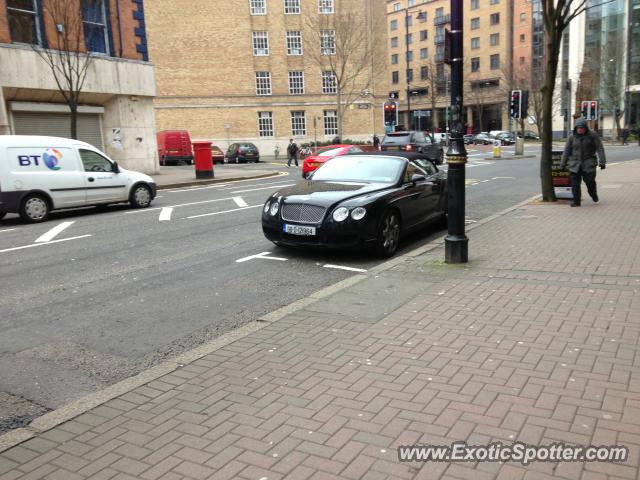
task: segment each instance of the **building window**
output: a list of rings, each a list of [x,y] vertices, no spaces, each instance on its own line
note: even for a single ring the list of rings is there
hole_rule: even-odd
[[[333,110],[325,110],[324,113],[324,135],[328,136],[331,135],[338,135],[338,120],[337,111]]]
[[[521,43],[525,43],[525,34],[520,34],[520,41]]]
[[[423,41],[427,40],[428,38],[428,31],[426,30],[421,30],[420,33],[420,40]]]
[[[413,51],[407,51],[406,54],[406,60],[407,62],[411,62],[413,59]]]
[[[299,14],[301,13],[300,8],[300,0],[285,0],[284,2],[285,14]]]
[[[478,17],[476,17],[471,19],[471,30],[479,29],[480,27],[480,18]]]
[[[490,25],[498,25],[500,22],[500,14],[498,13],[494,13],[490,15]]]
[[[422,80],[427,80],[428,78],[428,73],[429,71],[427,66],[422,66],[420,70],[421,81]]]
[[[493,5],[499,4],[500,2],[500,0],[490,0],[490,4]]]
[[[492,70],[499,69],[500,67],[500,54],[490,55],[490,67]]]
[[[420,59],[427,59],[428,57],[428,48],[424,48],[420,49]]]
[[[412,43],[412,34],[410,33],[408,34],[406,34],[406,43],[407,45]]]
[[[291,124],[292,136],[297,137],[306,136],[306,119],[304,111],[291,111]]]
[[[391,57],[391,64],[393,65],[398,64],[398,54],[392,54]]]
[[[7,12],[8,20],[12,41],[16,43],[23,43],[41,45],[41,36],[39,26],[39,14],[36,0],[7,0]]]
[[[401,4],[399,3],[394,3],[393,6],[393,11],[395,12],[400,11],[401,7]]]
[[[256,94],[260,96],[271,95],[271,76],[270,72],[256,72]]]
[[[495,33],[490,35],[490,44],[491,46],[495,46],[499,45],[499,33]]]
[[[253,15],[266,15],[267,11],[266,10],[266,0],[250,0],[250,14]]]
[[[521,56],[519,59],[519,61],[520,65],[524,65],[525,63],[525,57]]]
[[[290,71],[288,75],[289,83],[289,95],[299,95],[304,94],[304,73],[301,71]]]
[[[427,12],[419,12],[418,16],[417,17],[419,21],[419,23],[426,23],[427,19]]]
[[[300,31],[287,31],[286,35],[287,51],[287,55],[303,55],[302,40],[302,36]]]
[[[322,55],[335,55],[336,51],[335,34],[335,30],[321,30],[320,35],[320,47]]]
[[[526,13],[522,12],[520,15],[520,22],[525,22],[526,20]]]
[[[409,15],[405,17],[405,22],[408,27],[412,26],[413,22],[413,17]]]
[[[106,14],[105,5],[103,0],[82,0],[81,7],[82,13],[84,34],[86,47],[88,51],[92,52],[108,54],[108,35],[106,25]]]
[[[398,24],[397,20],[391,20],[390,25],[390,30],[393,31],[397,30],[398,26]]]
[[[330,71],[323,71],[322,74],[322,94],[337,94],[337,84],[336,77],[334,73]]]
[[[269,51],[268,32],[260,31],[252,32],[253,40],[253,56],[269,56]]]
[[[480,38],[478,37],[473,37],[471,40],[471,49],[479,49],[480,47]]]
[[[475,10],[479,8],[479,0],[470,0],[470,8],[471,10]]]
[[[413,69],[410,68],[406,70],[407,83],[411,83],[413,80]]]
[[[259,137],[274,137],[273,120],[273,116],[272,112],[258,112],[258,117]]]
[[[390,40],[390,44],[391,48],[394,48],[398,46],[398,37],[392,37]]]
[[[334,4],[333,0],[318,0],[318,13],[321,14],[330,14],[334,12]]]
[[[399,82],[399,72],[397,71],[393,71],[392,74],[392,84],[398,84]]]
[[[475,57],[471,59],[471,71],[474,72],[478,72],[480,68],[480,59],[479,57]]]

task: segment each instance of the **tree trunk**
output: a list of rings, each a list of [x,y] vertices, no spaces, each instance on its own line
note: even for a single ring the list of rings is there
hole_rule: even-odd
[[[74,102],[70,102],[69,105],[71,117],[70,120],[71,125],[70,131],[70,135],[72,139],[77,139],[77,115],[78,117],[77,104]]]
[[[552,123],[553,109],[553,100],[559,55],[560,47],[560,41],[562,32],[548,32],[546,43],[547,63],[544,83],[542,88],[543,102],[543,128],[541,133],[542,143],[540,170],[542,200],[545,202],[554,202],[557,200],[555,194],[552,177],[552,149],[553,127]]]
[[[341,94],[340,89],[338,89],[336,97],[337,107],[336,114],[337,112],[338,132],[338,137],[342,140],[343,134],[342,136],[343,118],[344,112],[341,107],[342,107],[341,102]]]

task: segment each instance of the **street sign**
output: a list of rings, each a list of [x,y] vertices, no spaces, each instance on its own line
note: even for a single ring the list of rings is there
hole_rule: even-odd
[[[428,112],[424,110],[414,110],[413,113],[415,117],[428,117]]]
[[[370,105],[368,104],[358,104],[358,108],[361,109],[369,109],[370,107]]]

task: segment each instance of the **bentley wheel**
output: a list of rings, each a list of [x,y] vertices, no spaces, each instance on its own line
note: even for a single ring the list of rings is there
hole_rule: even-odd
[[[391,257],[397,250],[400,236],[400,221],[397,211],[391,210],[386,212],[380,225],[378,235],[376,247],[377,253],[381,256],[385,258]]]

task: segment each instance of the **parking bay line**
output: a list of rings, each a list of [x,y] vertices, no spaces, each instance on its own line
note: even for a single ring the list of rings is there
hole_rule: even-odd
[[[171,207],[163,207],[161,211],[159,217],[159,221],[170,221],[173,210],[173,208]]]
[[[248,192],[261,190],[270,189],[274,189],[274,186],[270,186],[266,187],[252,189],[242,190],[233,191],[230,193],[234,194]],[[295,184],[284,184],[286,185],[282,185],[275,187],[278,188],[282,188],[294,185]]]
[[[90,237],[93,235],[88,234],[86,235],[71,237],[57,240],[47,241],[49,242],[36,243],[29,245],[0,250],[0,253],[4,253],[21,250],[35,247],[58,243],[79,239]]]
[[[39,238],[35,240],[35,243],[46,243],[51,241],[63,231],[72,225],[74,221],[68,222],[63,222],[54,227],[44,234],[39,237]]]
[[[232,200],[232,197],[226,197],[228,198],[216,199],[209,200],[203,201],[193,202],[181,204],[171,205],[167,207],[158,207],[135,210],[124,212],[125,215],[143,213],[152,211],[161,210],[164,208],[174,208],[186,206],[196,205],[217,202],[221,201]]]
[[[236,263],[242,263],[250,260],[257,259],[263,259],[279,261],[287,261],[287,258],[275,257],[268,256],[272,253],[270,252],[264,252],[257,254],[246,257],[236,260]]]
[[[248,207],[248,204],[241,198],[243,197],[233,197],[233,201],[239,206],[237,207]]]
[[[354,272],[364,273],[368,271],[365,269],[356,268],[352,267],[342,266],[330,264],[326,264],[322,266],[324,267],[322,268],[327,268],[344,270]]]
[[[9,229],[0,230],[0,233],[14,231],[16,230],[13,228]]]
[[[233,212],[250,209],[253,208],[263,207],[262,203],[261,205],[257,205],[238,208],[224,211],[216,212],[185,217],[187,219],[191,219],[210,216]]]

